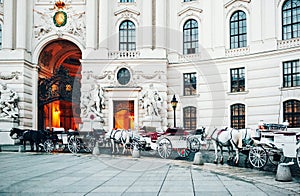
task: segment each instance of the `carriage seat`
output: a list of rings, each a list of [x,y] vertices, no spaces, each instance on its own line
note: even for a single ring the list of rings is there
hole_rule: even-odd
[[[75,130],[71,129],[68,130],[68,135],[79,135],[79,132]]]
[[[173,135],[180,136],[185,136],[190,134],[191,133],[183,129],[179,128],[168,128],[164,134],[164,135],[168,135],[175,136]]]
[[[52,132],[56,134],[63,133],[65,132],[65,129],[62,127],[56,128],[58,127],[53,127],[52,130]]]

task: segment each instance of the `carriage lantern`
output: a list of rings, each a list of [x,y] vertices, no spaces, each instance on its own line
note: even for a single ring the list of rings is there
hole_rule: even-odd
[[[176,127],[176,109],[178,101],[177,102],[176,98],[174,94],[173,97],[171,101],[171,103],[174,113],[174,127]]]

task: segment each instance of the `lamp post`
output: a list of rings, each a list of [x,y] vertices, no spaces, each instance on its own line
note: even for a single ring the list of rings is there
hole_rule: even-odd
[[[177,102],[176,98],[174,93],[172,100],[171,99],[171,103],[174,113],[174,127],[176,127],[176,109],[178,101]]]

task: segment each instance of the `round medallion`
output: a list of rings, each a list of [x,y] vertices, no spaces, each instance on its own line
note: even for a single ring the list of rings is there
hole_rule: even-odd
[[[124,68],[122,68],[118,71],[117,75],[117,79],[118,81],[121,85],[125,85],[129,83],[131,76],[131,75],[128,69]]]
[[[55,25],[55,26],[60,27],[64,26],[67,22],[67,14],[63,11],[59,11],[55,13],[53,17],[53,21]]]

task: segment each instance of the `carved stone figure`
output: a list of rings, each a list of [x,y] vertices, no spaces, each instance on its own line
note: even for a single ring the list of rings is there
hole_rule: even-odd
[[[83,95],[81,105],[83,116],[87,117],[87,115],[91,112],[95,113],[97,116],[101,117],[102,109],[104,109],[104,99],[103,92],[100,87],[100,86],[96,84],[94,85],[93,85],[88,93]]]
[[[6,84],[1,84],[0,95],[0,117],[5,118],[18,118],[19,116],[18,102],[19,98],[15,91],[11,90],[7,88]]]
[[[141,98],[142,103],[142,107],[145,111],[146,116],[160,116],[160,111],[162,107],[162,104],[163,100],[159,93],[158,94],[158,90],[154,89],[154,88],[153,84],[150,84],[149,89],[146,89],[144,93],[142,95],[142,100]]]

